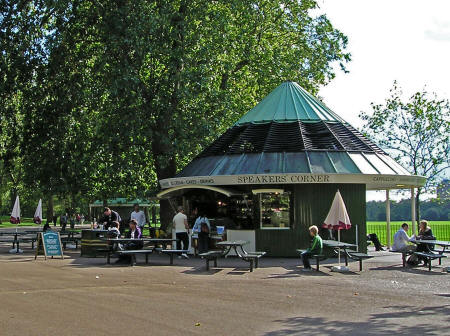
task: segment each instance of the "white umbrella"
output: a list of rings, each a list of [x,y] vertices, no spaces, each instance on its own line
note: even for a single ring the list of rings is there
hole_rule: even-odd
[[[10,221],[11,223],[16,224],[16,236],[17,238],[18,225],[20,222],[20,205],[19,196],[16,196],[16,198],[13,209],[11,214]],[[19,249],[17,244],[17,248],[16,249],[12,249],[8,252],[13,253],[22,253],[22,250]]]
[[[345,229],[350,229],[351,225],[350,219],[347,212],[345,204],[338,189],[335,196],[329,212],[322,226],[329,229],[333,229],[338,231],[338,242],[340,242],[340,230]],[[339,265],[336,270],[344,270],[344,268],[340,266],[340,250],[338,247],[338,261]]]
[[[37,224],[41,224],[42,222],[42,200],[40,199],[37,206],[34,216],[34,222]]]
[[[10,222],[14,224],[19,224],[20,222],[20,205],[19,196],[16,196],[16,198],[13,209],[11,215]]]

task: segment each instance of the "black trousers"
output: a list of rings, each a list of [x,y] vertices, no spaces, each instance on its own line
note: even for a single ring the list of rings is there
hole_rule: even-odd
[[[176,247],[177,245],[177,250],[188,250],[189,246],[189,237],[187,233],[188,232],[177,232],[176,235],[177,242]],[[181,243],[183,243],[183,247],[182,249]]]
[[[209,244],[209,234],[205,232],[199,232],[198,235],[198,250],[199,254],[208,252]]]
[[[310,269],[311,267],[309,260],[309,258],[313,255],[309,252],[305,251],[301,254],[303,264],[305,269]]]
[[[140,242],[129,242],[125,244],[123,246],[125,250],[135,250],[142,249],[143,247],[143,243],[139,241]],[[120,255],[119,258],[119,260],[125,260],[129,261],[131,260],[131,256],[129,255]]]
[[[381,241],[380,243],[378,236],[374,233],[370,233],[372,234],[368,234],[367,237],[368,240],[372,241],[376,249],[376,251],[380,251],[382,248]]]

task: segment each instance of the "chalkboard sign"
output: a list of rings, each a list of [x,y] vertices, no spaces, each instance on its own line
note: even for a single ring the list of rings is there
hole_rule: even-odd
[[[44,232],[39,233],[35,258],[36,259],[40,251],[44,252],[45,258],[46,259],[48,255],[52,257],[57,256],[61,256],[62,260],[64,258],[60,236],[58,232],[48,231],[44,233]]]

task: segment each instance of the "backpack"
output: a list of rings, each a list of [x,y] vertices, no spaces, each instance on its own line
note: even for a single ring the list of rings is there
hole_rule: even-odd
[[[204,218],[203,220],[200,224],[200,231],[203,233],[208,233],[209,235],[209,231],[210,231],[208,226]]]
[[[417,255],[413,254],[407,259],[407,264],[412,265],[410,266],[415,266],[419,265],[420,262]]]

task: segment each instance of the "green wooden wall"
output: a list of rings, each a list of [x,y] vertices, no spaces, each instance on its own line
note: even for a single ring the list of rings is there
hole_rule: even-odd
[[[303,184],[290,186],[292,194],[292,202],[294,207],[291,213],[292,229],[286,230],[256,230],[256,247],[258,251],[267,251],[269,256],[279,256],[281,257],[298,256],[295,249],[308,247],[311,239],[307,228],[312,225],[316,225],[320,228],[327,215],[336,192],[339,189],[346,205],[349,216],[352,223],[351,229],[341,231],[341,240],[350,243],[355,243],[355,225],[358,225],[359,249],[362,253],[367,251],[366,238],[366,189],[364,184]],[[320,235],[327,240],[328,230],[321,230]],[[287,191],[289,186],[284,186]],[[336,239],[338,234],[334,232]]]

